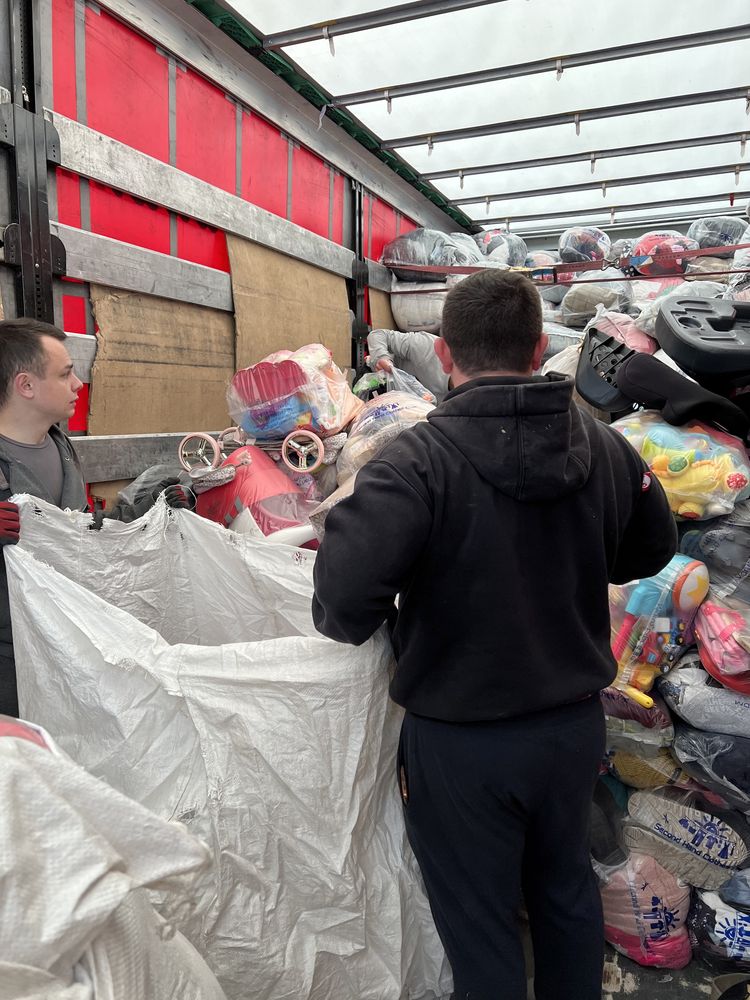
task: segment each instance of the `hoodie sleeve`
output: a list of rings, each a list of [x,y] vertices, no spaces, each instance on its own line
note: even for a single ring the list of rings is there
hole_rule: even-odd
[[[620,542],[614,567],[610,576],[610,583],[624,584],[632,580],[646,578],[656,574],[667,565],[676,552],[678,540],[675,520],[668,503],[666,495],[658,479],[649,472],[645,464],[638,458],[641,468],[641,482],[638,496]]]
[[[360,471],[353,494],[334,508],[326,519],[324,537],[316,557],[314,572],[313,620],[319,632],[337,641],[359,645],[366,641],[394,611],[394,602],[409,580],[414,564],[427,543],[432,526],[432,514],[427,501],[389,462],[373,461]]]

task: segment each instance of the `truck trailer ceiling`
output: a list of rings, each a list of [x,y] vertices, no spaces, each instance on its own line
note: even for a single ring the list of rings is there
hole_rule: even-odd
[[[244,44],[269,65],[276,59],[315,91],[322,115],[346,115],[382,154],[392,153],[416,175],[415,182],[439,192],[460,219],[467,216],[474,228],[505,223],[522,235],[558,232],[573,222],[620,227],[742,211],[750,188],[750,1],[728,0],[712,4],[699,0],[632,0],[626,5],[601,4],[586,0],[426,0],[385,6],[382,0],[224,0],[220,3],[188,0],[228,31],[244,33]]]

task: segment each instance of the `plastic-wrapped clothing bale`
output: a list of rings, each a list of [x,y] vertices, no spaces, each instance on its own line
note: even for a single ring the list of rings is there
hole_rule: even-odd
[[[738,273],[731,274],[723,298],[741,301],[750,301],[750,247],[735,252],[731,262],[731,270]],[[750,244],[750,225],[745,230],[740,240],[740,244]]]
[[[750,915],[724,902],[716,892],[700,891],[695,894],[688,922],[690,937],[696,956],[716,971],[741,970],[750,971]]]
[[[607,258],[619,267],[619,261],[624,257],[631,257],[637,240],[630,238],[621,238],[612,242],[610,252]]]
[[[606,721],[607,743],[608,749],[618,749],[635,753],[642,757],[656,756],[661,750],[670,747],[674,738],[674,729],[669,711],[664,701],[656,694],[652,695],[653,707],[646,708],[615,687],[608,687],[600,693]]]
[[[605,929],[605,938],[618,951],[643,966],[673,969],[682,969],[691,961],[692,951],[686,924],[690,905],[690,887],[666,870],[655,860],[647,855],[631,853],[623,864],[612,868],[595,867],[599,878]]]
[[[633,258],[645,258],[635,265],[638,272],[645,276],[651,277],[679,275],[684,273],[689,258],[680,256],[680,251],[689,251],[699,249],[697,241],[687,237],[675,230],[650,231],[639,238],[633,250]]]
[[[400,265],[408,265],[438,267],[467,266],[480,266],[482,262],[482,255],[477,247],[471,248],[465,241],[457,242],[449,235],[436,230],[419,228],[399,236],[385,245],[380,261],[393,272],[399,280],[410,282],[443,282],[446,275],[423,273],[403,269]]]
[[[671,670],[658,680],[659,691],[667,705],[677,716],[697,729],[734,736],[747,736],[750,732],[750,694],[741,694],[725,687],[713,678],[704,668],[697,652],[690,651]]]
[[[549,342],[544,359],[545,361],[558,354],[567,347],[573,346],[577,348],[580,345],[582,338],[581,332],[573,330],[563,325],[550,320],[543,316],[542,326],[543,332],[549,337]]]
[[[606,756],[606,763],[610,774],[630,788],[643,789],[653,789],[668,786],[696,790],[698,785],[680,765],[668,748],[663,748],[647,756],[619,749],[610,750]]]
[[[722,252],[720,248],[740,244],[746,227],[745,220],[735,216],[725,217],[718,216],[699,219],[692,223],[688,230],[687,236],[696,241],[700,249],[717,248],[717,252],[714,256],[718,258],[731,258],[733,252]],[[697,260],[704,260],[707,258],[697,258]]]
[[[498,261],[511,267],[518,267],[524,265],[528,252],[527,245],[521,237],[511,233],[500,233],[486,244],[487,255],[489,259]]]
[[[473,236],[482,256],[488,257],[498,250],[502,251],[495,259],[511,266],[519,266],[523,263],[528,251],[524,240],[520,237],[503,229],[494,228],[482,232]]]
[[[698,611],[695,622],[695,635],[702,663],[706,670],[725,687],[745,695],[750,695],[750,609],[743,606],[734,608],[711,594]]]
[[[727,285],[731,276],[727,273],[731,267],[730,262],[726,259],[713,256],[702,256],[688,260],[684,276],[686,281],[705,280],[715,281],[723,285]]]
[[[750,605],[750,504],[746,501],[736,505],[732,512],[721,518],[683,533],[680,542],[680,551],[705,562],[709,570],[712,594],[720,599]]]
[[[705,732],[683,723],[677,724],[673,752],[687,773],[704,786],[720,795],[733,807],[744,813],[750,812],[750,737]]]
[[[690,643],[692,624],[698,607],[708,591],[709,582],[706,567],[699,561],[677,554],[657,575],[621,586],[611,585],[609,589],[612,652],[617,664],[617,675],[613,685],[628,694],[631,688],[642,692],[650,690],[656,676],[674,664]]]
[[[0,995],[6,998],[37,998],[45,1000],[135,1000],[139,998],[179,998],[183,1000],[225,1000],[224,993],[203,959],[179,932],[174,933],[174,921],[191,910],[193,879],[209,865],[209,851],[179,823],[165,821],[78,766],[39,728],[0,716],[0,883]],[[149,900],[148,889],[159,890],[161,917]],[[80,738],[91,739],[97,732],[94,726]]]
[[[577,263],[589,261],[602,260],[609,257],[611,250],[611,240],[602,230],[595,227],[585,227],[575,226],[569,228],[562,233],[559,239],[558,250],[562,261],[566,263]]]
[[[719,889],[719,894],[722,900],[727,904],[746,913],[750,913],[750,868],[746,867],[735,872],[729,880]]]
[[[186,511],[170,511],[162,501],[133,525],[105,522],[101,532],[89,531],[90,516],[63,511],[27,497],[20,500],[23,540],[6,556],[22,712],[33,715],[78,763],[162,818],[176,818],[210,847],[214,867],[199,878],[195,909],[175,922],[205,957],[230,998],[317,1000],[398,1000],[405,995],[450,995],[450,980],[414,858],[408,850],[399,793],[392,777],[402,714],[386,695],[392,651],[384,630],[360,647],[342,646],[318,635],[311,617],[314,553],[237,535]]]
[[[688,281],[667,288],[664,293],[646,304],[635,321],[637,328],[654,338],[656,320],[661,304],[668,298],[676,297],[683,298],[687,297],[696,298],[721,298],[726,287],[719,282],[705,281]]]
[[[536,251],[527,255],[523,263],[526,268],[535,269],[549,267],[561,262],[559,255],[543,251]],[[560,304],[569,286],[567,286],[559,281],[555,283],[540,284],[536,286],[543,300],[553,304]]]
[[[584,330],[584,335],[590,328],[595,328],[605,335],[612,337],[619,342],[640,353],[654,354],[659,348],[658,342],[641,331],[632,317],[624,313],[608,310],[600,303],[596,309],[596,314],[588,323]]]
[[[622,313],[627,312],[632,300],[632,294],[629,284],[622,280],[622,273],[616,268],[607,268],[601,272],[597,272],[596,278],[592,278],[590,272],[583,272],[566,293],[561,304],[562,322],[567,326],[583,328],[595,315],[600,304],[606,309]]]
[[[477,248],[477,244],[473,236],[467,233],[461,232],[453,232],[449,234],[451,240],[464,249],[473,257],[475,255]]]
[[[393,277],[390,298],[391,310],[398,330],[405,332],[426,332],[436,335],[440,333],[442,314],[447,294],[453,286],[466,275],[448,275],[442,284],[418,282],[403,282]]]
[[[625,846],[636,852],[647,854],[684,881],[699,888],[716,889],[723,885],[735,871],[747,862],[750,830],[740,813],[710,806],[700,794],[671,788],[657,790],[633,792],[628,801],[628,819],[625,824],[623,836]]]
[[[387,444],[408,428],[425,419],[434,406],[410,393],[388,392],[370,400],[352,426],[346,443],[338,459],[337,472],[339,485],[343,485],[346,481],[368,462],[375,458]]]
[[[692,421],[678,428],[668,424],[657,411],[644,411],[618,419],[612,426],[625,437],[639,453],[664,488],[673,513],[684,520],[705,520],[731,513],[736,503],[746,500],[750,494],[750,467],[747,454],[741,440],[698,421]]]

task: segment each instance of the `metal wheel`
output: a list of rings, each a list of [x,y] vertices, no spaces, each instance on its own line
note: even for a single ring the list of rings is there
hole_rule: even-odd
[[[294,472],[313,473],[321,466],[324,454],[324,447],[323,442],[317,435],[310,431],[301,430],[290,433],[285,439],[282,446],[281,453],[284,464]]]
[[[215,439],[209,435],[201,432],[185,435],[178,447],[178,456],[180,463],[185,470],[189,472],[196,468],[204,467],[210,469],[217,468],[222,460],[220,448]]]

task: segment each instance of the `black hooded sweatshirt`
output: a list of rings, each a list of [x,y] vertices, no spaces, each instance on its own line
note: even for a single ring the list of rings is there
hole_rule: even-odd
[[[573,380],[555,374],[544,377],[488,377],[476,379],[451,392],[422,425],[403,433],[359,473],[354,493],[330,512],[315,567],[314,622],[321,634],[359,646],[390,618],[397,665],[391,685],[391,698],[414,714],[455,722],[496,720],[576,702],[611,684],[616,672],[610,641],[608,586],[656,574],[676,552],[676,527],[661,486],[623,436],[578,409],[572,401]]]

